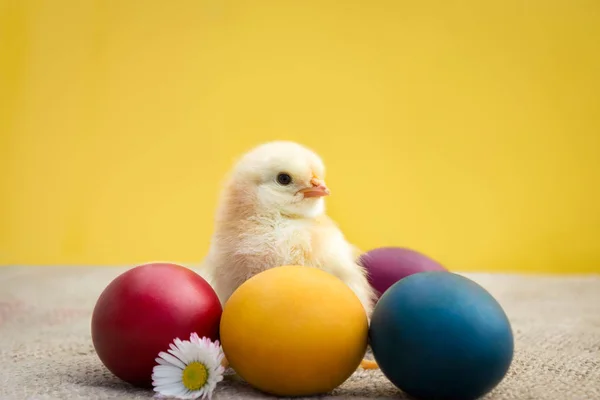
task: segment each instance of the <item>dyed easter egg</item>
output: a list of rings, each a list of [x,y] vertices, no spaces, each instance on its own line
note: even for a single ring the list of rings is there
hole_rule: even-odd
[[[148,387],[152,384],[151,374],[159,352],[168,350],[170,343],[176,338],[187,339],[193,331],[201,337],[205,336],[214,340],[218,338],[219,326],[222,309],[220,301],[211,286],[199,275],[193,271],[180,265],[165,263],[152,263],[135,267],[118,276],[106,287],[99,297],[93,311],[91,325],[92,341],[97,354],[101,361],[114,375],[134,385]]]

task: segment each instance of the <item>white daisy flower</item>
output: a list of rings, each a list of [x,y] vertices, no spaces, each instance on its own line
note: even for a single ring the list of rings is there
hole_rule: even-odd
[[[194,332],[187,341],[177,338],[171,343],[168,352],[160,352],[156,360],[158,364],[153,368],[152,379],[155,392],[164,397],[183,399],[211,398],[217,383],[223,380],[224,368],[221,364],[224,357],[219,341],[213,342],[205,337],[201,338]]]

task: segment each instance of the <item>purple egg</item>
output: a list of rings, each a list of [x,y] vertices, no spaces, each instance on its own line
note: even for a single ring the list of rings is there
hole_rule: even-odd
[[[363,254],[360,258],[360,262],[367,270],[369,282],[376,292],[378,298],[391,286],[398,281],[410,275],[421,272],[430,271],[444,271],[448,270],[436,261],[416,251],[410,249],[398,247],[383,247],[371,250]]]

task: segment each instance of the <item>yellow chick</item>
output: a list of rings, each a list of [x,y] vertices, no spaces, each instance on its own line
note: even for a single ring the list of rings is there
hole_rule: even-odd
[[[276,141],[260,145],[243,155],[233,168],[225,184],[216,214],[215,227],[208,253],[201,268],[201,273],[210,281],[223,305],[237,288],[249,278],[267,269],[284,265],[301,265],[319,268],[338,277],[350,287],[361,302],[369,317],[374,303],[374,293],[367,279],[365,269],[356,262],[358,250],[346,240],[342,232],[325,212],[325,199],[330,193],[325,181],[325,169],[323,161],[316,153],[304,146],[290,141]],[[363,368],[374,368],[366,360]]]

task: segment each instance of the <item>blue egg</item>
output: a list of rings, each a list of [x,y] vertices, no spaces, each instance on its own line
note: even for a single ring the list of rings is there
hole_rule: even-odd
[[[384,375],[399,389],[416,398],[442,400],[467,400],[476,399],[486,394],[501,382],[508,370],[513,359],[514,339],[510,323],[503,309],[491,294],[472,280],[447,271],[433,271],[414,274],[395,283],[381,297],[372,314],[369,336],[374,357]]]

